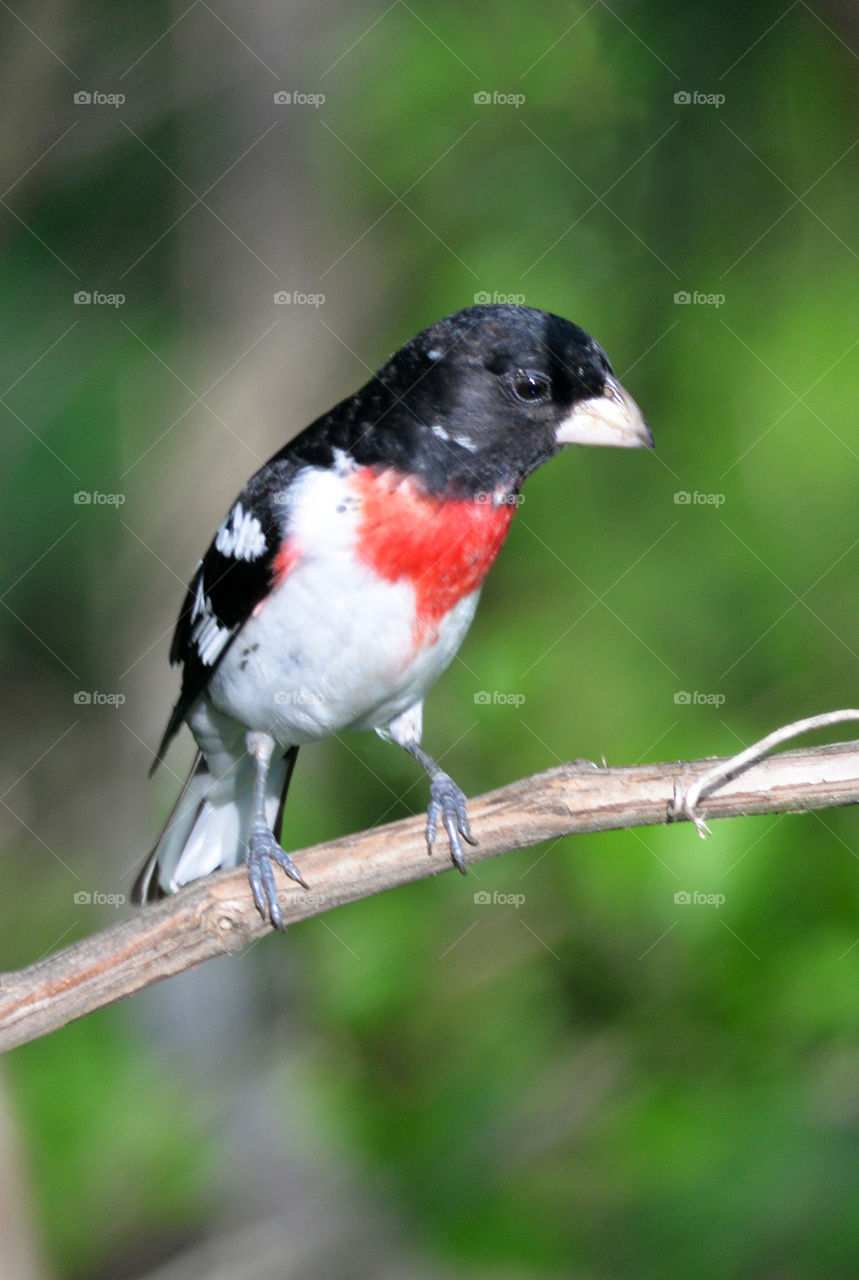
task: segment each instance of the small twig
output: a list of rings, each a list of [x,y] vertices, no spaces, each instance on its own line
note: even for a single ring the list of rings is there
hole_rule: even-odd
[[[696,810],[703,797],[711,793],[727,780],[735,778],[764,757],[769,751],[785,742],[809,732],[845,722],[859,721],[859,710],[845,709],[805,718],[780,727],[729,759],[720,761],[684,789],[682,779],[676,779],[673,802],[673,816],[677,819],[685,819],[693,822],[701,839],[713,833]]]
[[[0,1051],[22,1044],[116,1000],[219,955],[239,950],[269,932],[254,908],[244,867],[198,880],[178,894],[153,905],[22,970],[0,975]],[[468,862],[477,862],[522,847],[572,834],[665,823],[683,817],[672,801],[677,774],[701,783],[737,768],[736,759],[715,764],[708,760],[605,769],[581,760],[523,780],[468,802],[473,831],[480,843],[468,853]],[[284,881],[279,898],[285,922],[293,923],[396,886],[450,870],[453,864],[440,852],[429,859],[424,838],[424,816],[380,827],[294,854],[311,888],[307,892]],[[859,802],[859,741],[779,754],[743,770],[743,778],[727,778],[706,808],[712,818],[818,809]],[[468,895],[477,891],[476,878],[463,888]],[[821,719],[801,723],[817,727]],[[844,719],[859,713],[836,713]]]

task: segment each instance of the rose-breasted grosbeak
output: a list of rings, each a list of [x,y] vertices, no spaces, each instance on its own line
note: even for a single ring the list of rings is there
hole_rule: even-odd
[[[441,820],[455,865],[465,870],[461,838],[472,843],[463,791],[420,747],[423,698],[454,656],[474,615],[482,583],[506,536],[523,480],[568,443],[650,448],[654,441],[639,409],[615,378],[603,350],[584,330],[557,316],[522,306],[472,306],[434,324],[405,344],[365,386],[301,432],[251,478],[231,508],[193,576],[175,631],[170,658],[183,667],[182,688],[158,750],[154,769],[184,719],[200,748],[185,787],[134,888],[138,901],[176,890],[190,880],[246,859],[254,899],[262,917],[283,928],[273,864],[302,885],[306,883],[279,841],[285,797],[299,746],[345,729],[374,730],[408,750],[431,779],[427,837],[430,853]]]

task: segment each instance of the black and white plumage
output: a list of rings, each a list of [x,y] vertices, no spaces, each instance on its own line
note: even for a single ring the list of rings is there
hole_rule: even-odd
[[[582,329],[558,317],[525,307],[479,306],[445,318],[405,344],[363,388],[305,429],[251,478],[227,514],[192,578],[174,635],[170,661],[182,667],[182,688],[158,751],[156,765],[182,723],[187,722],[200,748],[191,776],[135,887],[139,899],[174,890],[196,877],[245,858],[260,914],[282,925],[273,864],[305,883],[277,840],[286,790],[299,746],[345,729],[374,730],[405,747],[427,771],[432,788],[427,836],[430,850],[440,821],[447,833],[454,862],[463,869],[462,839],[471,840],[464,795],[420,748],[423,698],[460,646],[473,616],[482,583],[505,537],[523,480],[567,443],[652,446],[650,431],[636,405],[616,381],[604,352]]]

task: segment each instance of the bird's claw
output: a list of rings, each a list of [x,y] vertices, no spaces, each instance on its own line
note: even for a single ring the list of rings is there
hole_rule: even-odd
[[[278,899],[273,863],[277,864],[287,876],[305,888],[309,887],[288,853],[280,845],[269,828],[261,824],[255,824],[252,829],[248,845],[247,869],[254,902],[264,922],[270,923],[281,932],[285,927]]]
[[[477,842],[471,833],[467,810],[467,802],[464,793],[447,774],[440,770],[431,777],[430,800],[426,833],[428,853],[432,854],[440,819],[448,835],[452,861],[462,874],[467,873],[460,836],[474,846]]]

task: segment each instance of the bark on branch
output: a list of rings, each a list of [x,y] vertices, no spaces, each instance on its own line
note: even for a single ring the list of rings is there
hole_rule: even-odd
[[[103,1006],[218,955],[238,950],[268,932],[253,906],[244,867],[200,880],[179,893],[21,970],[0,975],[0,1052],[25,1043]],[[690,813],[676,798],[691,791],[697,779],[712,773],[716,762],[712,759],[621,768],[596,766],[588,762],[563,765],[469,801],[472,827],[480,843],[468,853],[469,861],[483,860],[519,848],[571,834],[690,820]],[[431,859],[425,850],[424,817],[412,818],[296,852],[295,857],[311,887],[308,893],[284,880],[280,900],[287,925],[393,887],[453,869],[441,847]],[[700,801],[700,815],[711,819],[752,814],[803,811],[859,803],[859,741],[785,753],[758,762],[719,784],[718,791]]]

